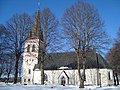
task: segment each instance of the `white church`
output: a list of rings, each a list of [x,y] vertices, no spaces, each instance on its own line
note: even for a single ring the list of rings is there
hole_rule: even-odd
[[[57,84],[62,85],[64,81],[65,85],[79,85],[78,76],[77,65],[77,61],[75,52],[63,52],[61,53],[52,53],[48,54],[44,64],[45,71],[44,72],[45,79],[44,80],[45,84]],[[22,83],[25,84],[41,84],[41,75],[40,64],[38,63],[38,59],[39,35],[41,35],[40,30],[40,11],[38,10],[35,17],[34,24],[31,30],[31,32],[29,32],[27,40],[25,42],[25,46],[23,58],[22,77]],[[88,52],[88,53],[86,65],[85,76],[85,85],[98,85],[98,83],[102,85],[102,86],[109,85],[113,84],[113,71],[111,70],[109,65],[100,54],[96,53],[95,49]]]

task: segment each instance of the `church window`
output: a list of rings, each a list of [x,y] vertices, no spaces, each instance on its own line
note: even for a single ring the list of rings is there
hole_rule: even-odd
[[[35,50],[35,45],[33,45],[32,48],[32,52],[36,51]]]
[[[28,73],[29,74],[31,74],[31,70],[29,68]]]
[[[27,58],[26,63],[28,63],[28,59]]]
[[[28,79],[28,82],[30,82],[30,79]]]
[[[27,52],[30,52],[30,45],[28,45],[27,48]]]
[[[48,77],[47,74],[44,74],[44,81],[48,81]]]
[[[24,82],[26,82],[26,79],[24,79]]]
[[[64,80],[65,80],[65,77],[63,75],[61,79]]]
[[[111,74],[112,73],[108,72],[108,79],[111,80]]]
[[[83,71],[82,74],[82,78],[85,82],[86,80],[86,74],[84,75]]]
[[[86,75],[84,75],[84,81],[86,81]]]

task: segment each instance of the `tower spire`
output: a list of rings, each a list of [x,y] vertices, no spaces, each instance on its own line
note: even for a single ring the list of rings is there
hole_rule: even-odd
[[[38,0],[38,10],[37,10],[34,22],[32,29],[29,33],[28,35],[28,39],[33,39],[38,38],[42,36],[41,26],[40,17],[41,17],[40,14],[40,0]]]
[[[40,0],[38,0],[38,9],[40,9]]]
[[[40,9],[38,9],[36,13],[33,26],[31,31],[29,32],[28,37],[30,39],[40,38],[39,37],[41,29],[40,18]]]

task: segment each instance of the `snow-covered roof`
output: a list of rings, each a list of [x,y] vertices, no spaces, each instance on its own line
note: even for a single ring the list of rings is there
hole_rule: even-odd
[[[65,67],[63,66],[58,69],[64,69],[62,70],[66,69],[69,69],[69,67]]]

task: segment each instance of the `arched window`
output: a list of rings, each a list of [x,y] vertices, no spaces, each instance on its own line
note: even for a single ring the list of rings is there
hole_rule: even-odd
[[[61,80],[65,80],[65,77],[63,76],[62,75]]]
[[[44,74],[44,81],[48,81],[48,77],[47,74]]]
[[[28,45],[27,48],[27,52],[30,52],[30,45]]]
[[[108,80],[111,80],[111,74],[112,73],[108,72]]]
[[[36,51],[35,50],[35,45],[33,45],[32,48],[32,52]]]
[[[28,73],[29,74],[31,74],[31,70],[29,68]]]
[[[30,82],[30,79],[28,79],[28,82]]]
[[[83,71],[82,74],[82,78],[85,82],[86,80],[86,75],[84,75]]]
[[[24,82],[26,82],[26,79],[24,79]]]

